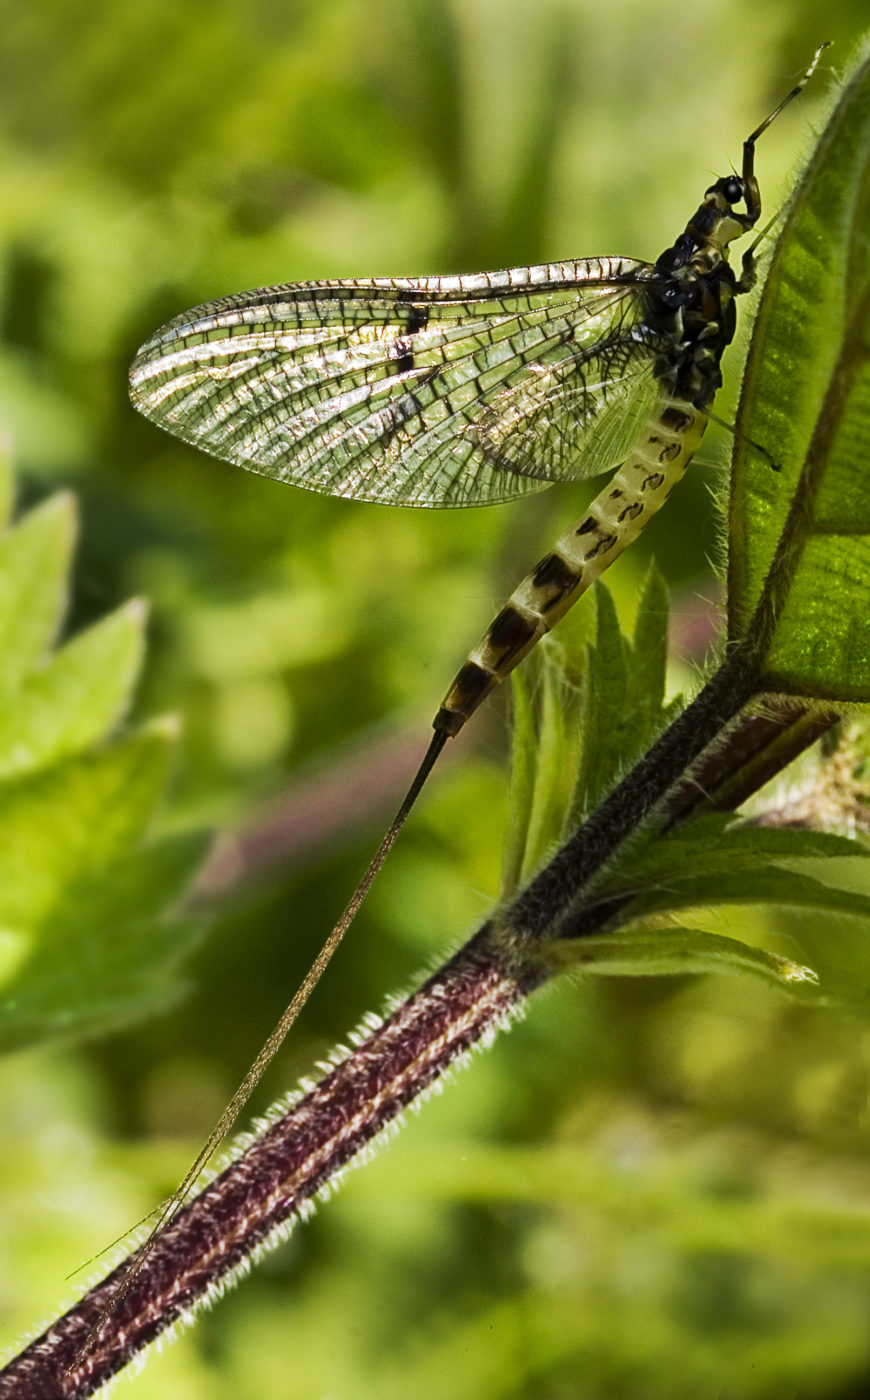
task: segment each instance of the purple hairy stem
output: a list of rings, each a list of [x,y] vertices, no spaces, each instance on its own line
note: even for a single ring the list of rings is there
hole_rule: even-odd
[[[0,1400],[79,1400],[93,1394],[163,1332],[193,1311],[261,1251],[278,1244],[319,1194],[452,1065],[511,1021],[529,994],[558,970],[539,949],[549,923],[550,936],[578,937],[602,931],[626,901],[621,895],[611,907],[605,900],[586,910],[569,903],[637,822],[657,804],[662,828],[675,826],[712,805],[728,811],[821,734],[836,718],[789,706],[762,719],[745,714],[686,779],[680,774],[732,717],[746,696],[730,683],[726,666],[634,771],[643,775],[644,802],[629,792],[631,778],[623,780],[588,823],[532,885],[498,920],[484,925],[475,936],[244,1151],[161,1230],[0,1371]],[[687,716],[698,720],[687,736]]]
[[[278,1243],[323,1188],[458,1059],[505,1024],[540,976],[515,977],[500,956],[486,927],[461,950],[194,1199],[157,1238],[130,1287],[113,1308],[114,1298],[136,1256],[132,1255],[0,1372],[1,1400],[79,1400],[94,1393],[158,1335],[186,1315],[257,1252]]]

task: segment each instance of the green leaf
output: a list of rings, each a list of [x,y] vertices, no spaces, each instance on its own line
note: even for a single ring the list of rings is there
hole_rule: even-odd
[[[583,743],[577,781],[576,817],[589,813],[634,763],[677,712],[681,702],[664,703],[668,613],[666,588],[656,569],[652,565],[642,587],[633,641],[622,635],[611,596],[603,584],[596,585],[597,633],[584,672],[583,706],[581,716]]]
[[[661,724],[661,708],[664,702],[668,653],[668,623],[669,607],[667,590],[664,579],[653,563],[648,571],[642,587],[633,639],[633,661],[629,677],[634,705],[657,727]]]
[[[38,669],[20,678],[19,688],[0,694],[0,779],[43,768],[67,756],[81,753],[109,733],[127,709],[143,658],[145,609],[141,603],[135,601],[76,637]]]
[[[713,875],[690,873],[681,878],[671,875],[667,880],[636,893],[626,913],[625,921],[655,913],[671,914],[689,908],[700,908],[724,905],[773,904],[803,911],[812,910],[870,920],[870,896],[829,885],[808,875],[769,864],[757,869],[717,870]]]
[[[507,819],[503,838],[500,889],[501,898],[506,899],[524,884],[529,831],[535,788],[537,747],[533,706],[525,669],[520,668],[511,673],[512,689],[513,721]]]
[[[595,589],[596,631],[594,644],[577,648],[569,628],[561,627],[558,637],[548,636],[513,677],[515,717],[509,814],[504,844],[501,896],[505,900],[530,879],[575,820],[611,788],[664,725],[676,706],[663,706],[667,644],[667,596],[661,577],[651,568],[641,592],[634,643],[622,634],[610,591],[600,582]],[[581,664],[571,660],[579,652]]]
[[[576,783],[580,813],[589,813],[616,781],[624,761],[620,751],[626,696],[628,639],[622,636],[612,596],[606,585],[598,584],[594,593],[597,624],[595,642],[589,646],[582,679],[582,706],[580,720],[582,727],[583,743]]]
[[[808,859],[823,860],[836,857],[863,858],[870,856],[870,849],[859,841],[832,833],[739,824],[731,814],[713,814],[700,817],[664,835],[632,848],[629,872],[633,881],[660,883],[691,878],[701,871],[706,879],[721,871],[728,873],[758,868],[766,863],[780,861],[794,863]],[[607,888],[616,888],[620,877],[611,870],[607,879]]]
[[[131,845],[143,839],[162,794],[175,740],[175,725],[152,725],[96,754],[70,760],[32,779],[9,784],[0,795],[0,926],[31,927],[63,899],[71,881],[89,872],[98,871],[128,852]]]
[[[0,539],[0,693],[12,694],[28,673],[41,661],[56,635],[66,603],[68,574],[75,535],[75,513],[72,497],[59,494],[31,513]]]
[[[793,993],[813,992],[818,986],[818,976],[812,968],[727,937],[692,928],[632,926],[609,935],[573,940],[551,940],[542,946],[542,955],[547,959],[585,972],[611,976],[667,976],[719,972],[748,972],[774,982]]]
[[[573,793],[576,764],[576,743],[572,741],[577,731],[569,720],[575,707],[565,703],[566,679],[562,670],[554,663],[552,651],[541,677],[540,723],[538,733],[536,781],[529,821],[527,860],[523,874],[527,878],[544,857],[546,853],[563,835]]]
[[[206,849],[203,835],[186,835],[165,840],[70,879],[37,924],[28,959],[6,983],[0,1001],[0,1051],[9,1051],[43,1038],[102,1032],[120,1022],[166,1006],[184,986],[177,976],[177,968],[202,935],[202,921],[167,914],[184,892]]]
[[[155,843],[148,838],[162,799],[178,727],[167,720],[112,739],[111,734],[127,710],[143,658],[143,604],[131,603],[51,653],[49,649],[62,621],[76,517],[72,498],[58,496],[8,530],[0,541],[0,986],[0,1050],[59,1035],[90,1034],[165,1002],[179,991],[176,967],[199,933],[199,924],[172,913],[203,854],[203,838],[186,835]],[[0,505],[6,497],[0,461]]]
[[[793,197],[765,284],[747,362],[734,452],[729,573],[729,631],[732,641],[745,638],[759,660],[762,686],[788,693],[843,700],[870,700],[870,505],[865,480],[870,431],[870,163],[870,58],[865,44],[860,63],[845,88]]]
[[[576,780],[580,730],[578,689],[567,660],[564,638],[547,638],[524,676],[514,672],[515,729],[507,827],[503,845],[501,898],[509,898],[540,866],[550,849],[563,837],[569,818]],[[529,685],[530,678],[534,687],[535,703]]]

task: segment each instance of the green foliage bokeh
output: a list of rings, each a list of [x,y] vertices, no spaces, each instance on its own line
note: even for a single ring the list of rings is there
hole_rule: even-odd
[[[0,74],[0,426],[11,442],[27,505],[70,485],[83,503],[71,626],[93,622],[134,594],[151,599],[150,662],[138,703],[141,717],[180,711],[185,732],[167,828],[247,828],[272,800],[327,793],[265,878],[233,888],[229,910],[188,970],[191,993],[180,1007],[102,1045],[14,1057],[0,1068],[0,1326],[9,1346],[76,1288],[62,1278],[170,1191],[295,985],[369,854],[453,670],[499,600],[578,506],[574,489],[483,512],[400,512],[297,493],[198,456],[138,419],[126,402],[125,369],[141,340],[168,316],[212,296],[285,279],[468,270],[603,252],[655,258],[823,38],[837,41],[831,64],[843,64],[864,18],[860,4],[831,0],[822,22],[808,1],[647,1],[512,0],[271,0],[88,6],[52,0],[35,9],[6,6]],[[527,1023],[474,1065],[317,1219],[132,1384],[139,1397],[469,1397],[831,1395],[866,1366],[869,1039],[862,1023],[787,1002],[762,983],[689,979],[561,986],[535,1005]],[[479,720],[421,807],[354,932],[260,1098],[260,1107],[484,913],[497,890],[506,723],[497,705]],[[630,622],[651,551],[683,606],[682,656],[695,663],[692,597],[714,593],[707,557],[718,549],[711,488],[720,486],[725,449],[711,429],[701,463],[612,581],[622,616]],[[765,209],[774,211],[815,99],[811,89],[758,146]],[[789,955],[792,926],[757,920],[753,938]],[[396,770],[368,756],[391,734],[411,737]],[[734,348],[721,413],[735,401],[740,353]]]

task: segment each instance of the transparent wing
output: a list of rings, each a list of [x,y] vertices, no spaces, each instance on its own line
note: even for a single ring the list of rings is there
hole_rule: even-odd
[[[134,405],[159,426],[217,457],[301,487],[345,497],[412,506],[463,506],[505,501],[558,480],[598,474],[623,460],[658,391],[653,368],[658,347],[643,324],[644,287],[658,276],[652,267],[625,258],[582,260],[468,276],[281,285],[214,301],[173,319],[142,347],[130,371]]]

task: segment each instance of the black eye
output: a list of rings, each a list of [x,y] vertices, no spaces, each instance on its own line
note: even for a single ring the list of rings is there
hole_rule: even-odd
[[[737,177],[727,179],[722,182],[721,191],[724,198],[729,204],[734,205],[744,198],[744,192],[742,183]]]

